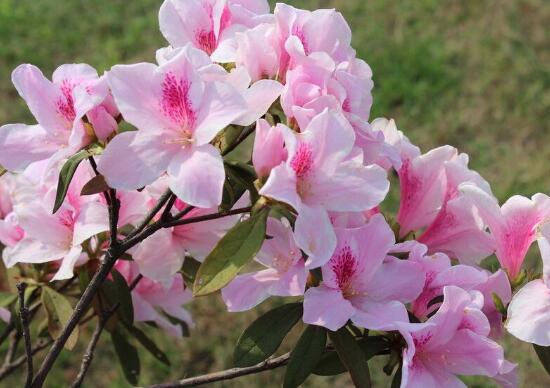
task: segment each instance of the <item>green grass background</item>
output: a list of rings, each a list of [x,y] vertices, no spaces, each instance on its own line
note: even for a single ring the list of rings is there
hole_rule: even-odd
[[[425,0],[405,1],[370,0],[300,0],[287,2],[305,8],[334,7],[341,10],[351,25],[358,56],[366,60],[373,68],[375,85],[372,117],[383,116],[395,118],[400,129],[425,150],[438,145],[450,144],[471,155],[471,167],[478,169],[491,183],[495,193],[501,201],[516,193],[530,196],[537,191],[549,192],[550,128],[550,40],[548,36],[550,21],[550,4],[545,0],[508,0],[480,1]],[[0,0],[0,123],[33,121],[10,81],[10,72],[19,63],[27,62],[37,65],[48,75],[61,63],[86,62],[102,71],[117,63],[153,61],[155,49],[166,44],[158,31],[157,14],[160,0]],[[155,336],[172,361],[172,369],[157,363],[143,351],[141,384],[159,382],[221,369],[231,366],[232,347],[241,330],[267,306],[246,314],[230,314],[225,312],[217,296],[196,301],[192,308],[197,324],[190,338],[176,341],[160,335]],[[108,339],[103,337],[86,385],[90,387],[126,387]],[[521,386],[549,387],[550,381],[529,346],[506,338],[507,357],[521,364]],[[63,353],[48,381],[48,387],[64,387],[75,376],[83,348]],[[282,370],[215,385],[226,387],[281,386]],[[313,387],[345,386],[351,384],[346,376],[331,379],[313,377],[305,385]],[[467,378],[470,387],[493,387],[487,379]],[[388,386],[384,375],[374,372],[376,386]],[[13,384],[20,384],[21,374],[12,377]],[[284,346],[290,347],[295,335]]]

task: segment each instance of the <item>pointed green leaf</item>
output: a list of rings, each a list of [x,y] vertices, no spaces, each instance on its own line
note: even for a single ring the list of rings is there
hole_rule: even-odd
[[[78,152],[69,158],[65,163],[61,169],[59,176],[58,183],[53,211],[54,214],[62,205],[68,190],[71,181],[74,175],[79,164],[85,159],[91,156],[93,154],[89,151],[84,149]]]
[[[196,275],[201,264],[200,262],[190,256],[186,256],[180,272],[182,274],[186,284],[192,287],[196,277]]]
[[[120,304],[117,312],[122,319],[129,325],[132,325],[134,320],[134,311],[131,294],[131,291],[124,277],[114,268],[111,272],[113,279],[114,287],[116,294],[116,300]]]
[[[124,374],[128,382],[134,386],[138,384],[138,379],[140,371],[140,360],[136,348],[129,342],[124,333],[117,329],[111,332],[111,339]]]
[[[146,349],[157,359],[166,365],[171,366],[169,360],[165,353],[161,351],[153,341],[142,331],[133,325],[132,327],[127,327],[130,334]]]
[[[224,194],[221,206],[222,210],[230,210],[236,202],[240,199],[244,192],[248,190],[251,194],[251,201],[254,203],[257,199],[259,195],[258,195],[256,187],[254,186],[254,182],[257,178],[255,171],[252,167],[243,163],[235,162],[229,162],[225,161],[224,165],[226,176],[226,180],[224,186]]]
[[[534,344],[533,345],[534,349],[539,359],[547,373],[550,375],[550,346],[545,347]]]
[[[230,230],[227,233],[218,243],[214,249],[206,258],[198,270],[194,284],[193,290],[194,296],[203,296],[217,291],[229,283],[239,272],[243,267],[250,263],[261,247],[265,237],[266,223],[269,212],[269,208],[265,207],[256,213],[251,215],[246,221],[240,222]]]
[[[238,367],[246,367],[258,364],[274,354],[287,334],[301,318],[303,313],[303,308],[301,303],[291,303],[273,309],[258,318],[243,332],[238,340],[234,353],[234,364]]]
[[[392,381],[391,388],[400,388],[401,384],[402,374],[402,366],[400,365],[396,372]]]
[[[73,309],[69,301],[63,295],[48,287],[43,287],[41,297],[43,306],[44,306],[47,314],[48,322],[48,330],[52,338],[57,339],[61,332],[68,322],[73,312]],[[75,327],[65,345],[66,349],[71,350],[76,344],[78,340],[78,327]]]
[[[13,293],[5,292],[0,292],[0,307],[6,307],[12,303],[18,298],[17,294]]]
[[[326,329],[320,326],[308,325],[292,351],[290,357],[289,362],[286,368],[285,376],[283,386],[285,388],[295,388],[300,386],[312,372],[320,360],[325,349],[326,341]]]
[[[506,307],[505,307],[503,302],[499,295],[493,292],[492,295],[492,299],[496,309],[499,313],[505,316],[506,316],[507,312]]]
[[[336,332],[329,332],[329,337],[341,360],[350,374],[355,387],[360,388],[369,388],[372,386],[366,357],[352,334],[344,327]]]

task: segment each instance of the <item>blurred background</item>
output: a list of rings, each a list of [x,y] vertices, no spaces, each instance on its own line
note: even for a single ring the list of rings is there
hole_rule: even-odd
[[[353,42],[359,57],[365,59],[373,69],[375,86],[372,118],[382,116],[396,118],[397,126],[425,151],[438,145],[451,144],[470,155],[472,166],[491,182],[494,193],[502,201],[516,193],[528,196],[540,191],[550,193],[550,40],[548,29],[550,22],[550,2],[543,0],[504,0],[482,1],[428,0],[402,1],[372,0],[287,0],[289,4],[308,9],[337,7],[350,23],[354,35]],[[19,63],[32,63],[41,68],[48,78],[59,64],[77,62],[89,63],[101,72],[115,64],[154,60],[155,49],[167,45],[158,30],[157,14],[161,0],[0,0],[0,124],[33,121],[32,117],[10,82],[10,73]],[[140,384],[161,382],[230,367],[233,347],[240,333],[254,317],[273,306],[264,304],[256,311],[245,314],[228,314],[217,296],[196,301],[192,307],[196,323],[190,338],[176,340],[160,334],[155,337],[172,362],[171,369],[159,363],[145,352],[141,352],[142,366]],[[127,387],[118,365],[108,337],[104,335],[85,386]],[[550,381],[529,345],[506,338],[507,358],[520,363],[521,386],[549,387]],[[46,386],[57,387],[66,386],[76,375],[83,349],[82,345],[71,352],[64,352]],[[222,387],[276,387],[282,385],[282,371],[272,371],[216,385]],[[352,384],[345,375],[330,379],[317,377],[309,378],[305,386],[318,387],[346,386]],[[468,387],[494,387],[487,379],[465,378]],[[374,364],[371,368],[377,387],[389,386],[386,377],[376,372]],[[300,330],[298,325],[284,346],[288,348]],[[18,387],[23,374],[16,374],[11,379]]]

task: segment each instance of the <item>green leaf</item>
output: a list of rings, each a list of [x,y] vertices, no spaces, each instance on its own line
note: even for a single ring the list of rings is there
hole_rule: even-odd
[[[0,292],[0,307],[6,307],[18,299],[18,298],[17,294],[6,292]]]
[[[232,125],[225,128],[221,137],[220,138],[220,148],[222,153],[226,151],[229,146],[233,145],[238,138],[245,129],[245,127]]]
[[[330,351],[324,353],[320,361],[313,371],[314,374],[321,376],[332,376],[346,372],[346,368],[342,363],[336,351]],[[386,354],[389,352],[390,346],[389,342],[382,336],[371,336],[358,340],[357,342],[364,354],[367,361],[379,354]]]
[[[126,324],[132,325],[134,320],[134,311],[131,294],[131,291],[124,277],[114,268],[111,272],[112,278],[113,276],[114,289],[116,293],[116,300],[120,305],[117,312]]]
[[[254,170],[251,166],[237,162],[226,161],[224,165],[226,177],[222,202],[221,206],[222,210],[230,210],[233,206],[247,190],[250,191],[252,203],[256,202],[259,195],[255,186],[254,182],[257,178]]]
[[[63,295],[48,287],[43,287],[42,290],[41,297],[42,303],[46,310],[48,321],[48,330],[52,338],[57,339],[65,326],[68,323],[73,312],[73,309],[69,301]],[[72,351],[78,340],[78,327],[75,327],[69,338],[65,344],[65,348]]]
[[[402,366],[400,365],[396,372],[392,381],[391,388],[400,388],[401,384],[402,374]]]
[[[307,378],[312,372],[320,360],[325,349],[326,341],[326,329],[320,326],[308,325],[292,351],[290,357],[289,362],[286,368],[285,376],[283,386],[285,388],[292,388],[299,387]]]
[[[218,243],[214,249],[206,258],[198,270],[194,284],[193,290],[194,296],[203,296],[217,291],[229,283],[238,273],[241,269],[249,263],[260,249],[265,238],[266,223],[269,212],[269,208],[265,207],[255,214],[253,214],[246,221],[240,222],[230,230],[227,233]]]
[[[340,359],[350,374],[355,387],[360,388],[369,388],[372,386],[366,358],[363,352],[352,334],[344,327],[336,332],[329,332],[329,337],[338,354]]]
[[[0,166],[0,177],[4,175],[7,171],[7,169],[3,168],[5,167]]]
[[[539,359],[547,373],[550,375],[550,346],[545,347],[534,344],[533,345],[534,349]]]
[[[85,292],[84,291],[87,287],[90,281],[90,275],[86,268],[82,268],[82,269],[78,271],[78,278],[79,288],[81,292]]]
[[[269,311],[254,321],[241,335],[237,342],[233,357],[235,366],[240,367],[246,367],[258,364],[274,354],[287,334],[301,318],[303,313],[303,308],[301,303],[291,303],[276,308]]]
[[[61,169],[59,176],[53,212],[54,214],[60,208],[63,203],[69,187],[71,181],[74,175],[79,164],[85,159],[93,155],[91,152],[85,149],[78,152],[69,158],[65,163]]]
[[[494,304],[497,311],[504,316],[508,315],[507,314],[507,311],[502,300],[499,296],[499,295],[493,292],[492,295],[492,299]]]
[[[96,175],[85,184],[82,188],[80,194],[83,196],[96,194],[104,192],[109,190],[110,188],[106,182],[103,175]]]
[[[145,333],[133,325],[132,327],[127,327],[130,334],[146,349],[158,360],[168,366],[170,366],[169,360],[165,353],[161,351],[151,339],[147,337]]]
[[[201,263],[195,259],[189,256],[185,257],[180,273],[181,272],[186,283],[188,285],[192,286],[194,282],[199,268]]]
[[[134,386],[138,384],[138,379],[140,371],[140,362],[137,350],[127,339],[123,332],[121,332],[119,328],[111,332],[111,339],[124,374],[128,382]]]

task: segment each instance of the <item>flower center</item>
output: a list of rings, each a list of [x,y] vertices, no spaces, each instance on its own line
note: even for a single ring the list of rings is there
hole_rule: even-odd
[[[345,298],[348,298],[358,293],[353,288],[353,282],[355,274],[357,270],[357,261],[350,247],[346,245],[345,247],[341,249],[336,256],[331,259],[331,268],[335,276],[338,287],[342,292]]]
[[[196,119],[196,113],[192,105],[189,94],[191,86],[190,82],[178,77],[171,72],[167,72],[163,81],[162,86],[161,109],[164,115],[176,124],[183,129],[182,138],[188,140],[191,136]]]
[[[66,79],[62,81],[60,86],[60,90],[62,94],[58,99],[56,103],[57,113],[63,117],[70,123],[72,123],[76,117],[76,111],[75,111],[73,95],[72,93],[75,85]]]

